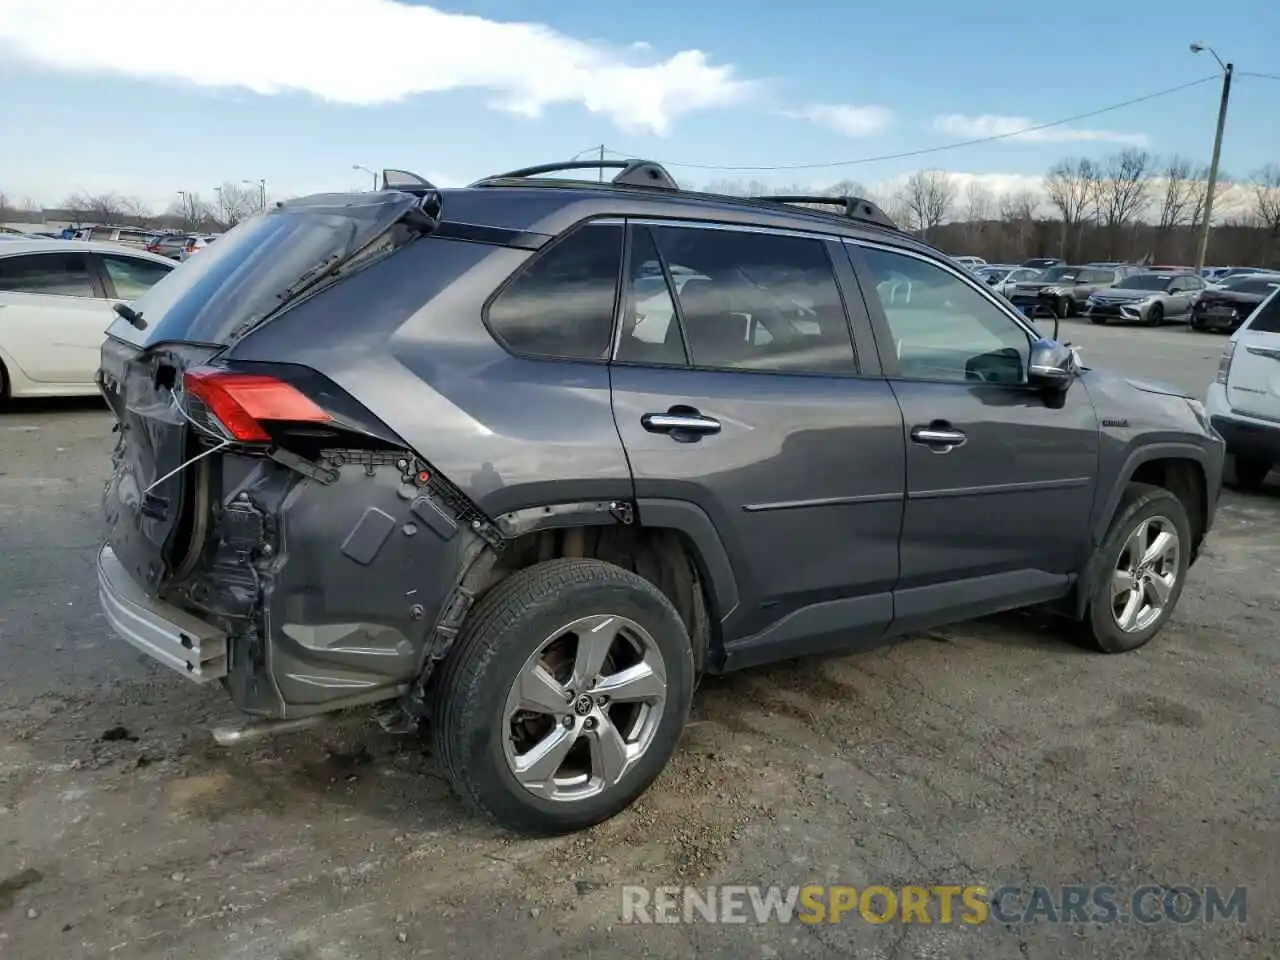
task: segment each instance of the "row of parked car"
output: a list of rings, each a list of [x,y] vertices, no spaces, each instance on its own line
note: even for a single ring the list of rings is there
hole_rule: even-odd
[[[180,262],[203,249],[220,237],[219,233],[192,233],[181,231],[150,231],[138,228],[97,224],[55,231],[36,231],[23,233],[15,230],[0,231],[0,238],[29,240],[54,239],[107,242],[132,247],[139,247],[168,258]]]
[[[1020,264],[990,264],[972,257],[958,257],[953,259],[973,272],[1030,318],[1045,316],[1061,319],[1082,315],[1095,324],[1118,322],[1158,326],[1166,322],[1188,322],[1192,329],[1236,331],[1253,310],[1280,284],[1280,272],[1254,267],[1212,267],[1198,272],[1188,267],[1104,262],[1070,265],[1057,258],[1036,258]]]

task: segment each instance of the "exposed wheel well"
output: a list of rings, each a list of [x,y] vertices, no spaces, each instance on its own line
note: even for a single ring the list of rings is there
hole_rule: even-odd
[[[657,586],[671,601],[684,622],[694,647],[695,664],[700,672],[706,668],[708,655],[717,650],[719,640],[703,576],[696,558],[696,550],[682,533],[670,529],[615,524],[576,526],[530,532],[510,541],[490,570],[484,584],[476,593],[477,599],[511,573],[537,563],[560,558],[591,558],[613,563],[638,574]]]
[[[1173,493],[1184,504],[1192,526],[1193,551],[1198,551],[1204,535],[1206,526],[1207,497],[1206,482],[1203,470],[1195,461],[1188,459],[1171,458],[1152,460],[1141,464],[1130,478],[1130,482],[1144,483],[1164,488]]]

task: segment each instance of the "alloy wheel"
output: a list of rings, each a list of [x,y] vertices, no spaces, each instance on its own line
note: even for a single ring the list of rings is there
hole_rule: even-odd
[[[502,748],[510,771],[523,788],[542,798],[555,801],[575,801],[597,796],[617,784],[647,751],[657,732],[667,700],[667,673],[662,654],[654,638],[636,622],[622,616],[602,614],[578,619],[555,631],[530,655],[512,683],[503,709]]]
[[[1111,578],[1111,606],[1115,622],[1122,631],[1132,633],[1147,629],[1161,617],[1177,584],[1181,547],[1177,529],[1171,520],[1161,515],[1142,520],[1126,540],[1119,553]]]

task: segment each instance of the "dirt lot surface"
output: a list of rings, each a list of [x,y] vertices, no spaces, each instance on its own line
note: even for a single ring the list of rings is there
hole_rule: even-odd
[[[679,758],[636,808],[579,837],[530,843],[464,815],[415,742],[365,725],[295,735],[230,752],[213,746],[205,728],[232,715],[222,695],[145,664],[110,633],[97,607],[93,560],[111,420],[95,403],[20,406],[0,416],[0,956],[20,957],[225,958],[300,960],[449,957],[472,953],[498,957],[931,958],[1243,958],[1280,956],[1280,577],[1280,487],[1250,498],[1227,493],[1214,534],[1168,630],[1142,653],[1110,658],[1080,652],[1035,618],[1012,616],[961,625],[872,653],[765,668],[705,683]],[[621,885],[812,884],[1113,884],[1123,891],[1144,884],[1248,885],[1245,923],[874,925],[854,916],[837,925],[723,924],[621,925]],[[1180,332],[1072,328],[1088,359],[1201,388],[1211,375],[1222,340]]]

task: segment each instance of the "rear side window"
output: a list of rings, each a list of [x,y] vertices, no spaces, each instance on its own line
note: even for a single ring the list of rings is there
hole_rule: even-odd
[[[509,349],[520,355],[557,359],[607,360],[612,335],[618,280],[621,270],[623,229],[620,225],[589,224],[570,233],[527,263],[488,306],[486,317],[491,332]]]
[[[166,266],[138,258],[107,255],[103,255],[101,259],[115,292],[116,297],[127,300],[135,300],[167,275],[171,271]]]
[[[746,231],[659,226],[637,230],[634,241],[639,250],[649,243],[643,235],[651,235],[662,264],[634,257],[629,300],[638,314],[632,336],[644,345],[620,343],[619,360],[643,360],[658,345],[666,362],[674,361],[687,344],[689,363],[699,368],[836,375],[858,372],[847,317],[824,241],[814,239]],[[683,344],[665,320],[672,286],[683,333]],[[640,335],[645,325],[653,326],[644,336]]]
[[[9,257],[0,260],[0,291],[58,296],[91,298],[96,296],[86,255],[77,253],[57,253]]]
[[[1276,334],[1280,333],[1280,292],[1275,292],[1258,307],[1251,319],[1248,327],[1250,331]]]

